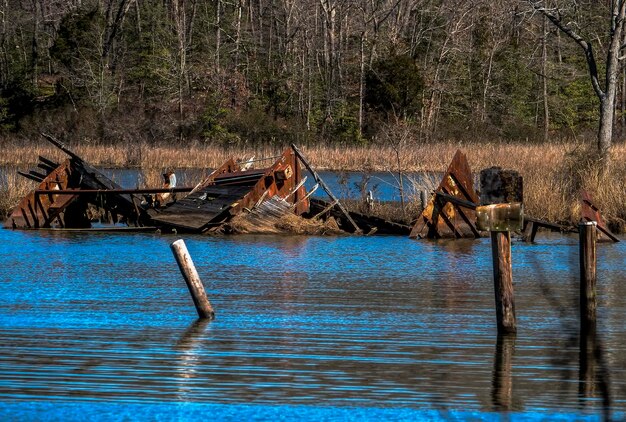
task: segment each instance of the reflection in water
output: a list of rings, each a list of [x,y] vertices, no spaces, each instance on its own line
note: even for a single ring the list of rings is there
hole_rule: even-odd
[[[205,334],[206,329],[209,324],[212,320],[205,318],[198,318],[187,328],[176,343],[174,347],[175,350],[185,353],[197,347],[202,338]]]
[[[595,324],[587,324],[581,327],[580,338],[579,371],[579,395],[583,406],[594,399],[598,398],[602,399],[603,416],[605,420],[611,420],[611,396],[609,386],[610,384],[609,375],[601,342],[598,336]]]
[[[198,369],[200,358],[200,346],[205,335],[205,331],[211,320],[207,318],[197,318],[186,330],[174,346],[174,350],[178,352],[177,357],[176,377],[178,386],[178,392],[177,397],[181,400],[186,400],[192,390],[193,382],[188,382],[198,376]]]
[[[499,334],[497,338],[494,361],[494,365],[492,385],[492,397],[494,410],[498,411],[511,410],[513,395],[513,388],[512,363],[515,350],[515,344],[516,336],[513,332],[509,334]]]

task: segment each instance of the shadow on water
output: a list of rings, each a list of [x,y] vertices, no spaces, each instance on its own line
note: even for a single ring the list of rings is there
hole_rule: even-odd
[[[599,397],[602,399],[603,420],[611,420],[611,396],[609,372],[603,347],[595,326],[581,327],[579,349],[580,347],[579,360],[579,396],[582,409],[591,401]]]
[[[548,282],[550,276],[545,268],[546,263],[539,261],[537,255],[530,253],[529,257],[537,276],[535,280],[543,296],[558,315],[558,320],[561,326],[560,332],[567,336],[560,341],[562,353],[552,357],[555,365],[563,368],[572,368],[575,358],[573,354],[567,351],[573,350],[578,344],[578,394],[581,410],[599,398],[602,404],[602,416],[605,421],[611,421],[611,389],[607,362],[601,338],[597,331],[595,322],[590,325],[586,325],[579,319],[580,309],[579,277],[580,269],[577,254],[569,254],[567,262],[571,273],[570,290],[579,294],[572,295],[569,299],[563,298],[563,294],[558,294]],[[501,340],[499,335],[496,356],[496,363],[501,354],[500,360],[506,360],[506,351],[501,349],[506,347],[500,342],[512,340]],[[562,378],[564,385],[571,377],[570,370],[565,369]],[[498,373],[498,362],[494,373]],[[494,392],[496,383],[494,375]]]

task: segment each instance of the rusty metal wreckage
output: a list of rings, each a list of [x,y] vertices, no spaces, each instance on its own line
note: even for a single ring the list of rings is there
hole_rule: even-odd
[[[64,162],[57,163],[40,155],[36,170],[17,173],[40,184],[27,194],[12,211],[4,224],[6,228],[25,229],[93,230],[88,210],[98,208],[110,222],[123,224],[115,226],[101,226],[97,230],[141,231],[157,230],[191,233],[228,233],[233,231],[231,223],[235,217],[244,220],[251,232],[266,232],[288,215],[304,220],[333,221],[338,231],[351,233],[408,235],[412,238],[480,238],[481,231],[476,224],[476,209],[479,205],[479,196],[474,187],[474,179],[466,156],[459,150],[413,226],[347,210],[322,179],[299,149],[293,144],[277,157],[240,163],[231,158],[214,171],[195,187],[166,187],[142,189],[124,189],[88,163],[62,143],[50,135],[42,134],[44,138],[69,156]],[[594,205],[589,193],[583,192],[581,196],[581,220],[597,221],[600,239],[619,241],[606,226],[598,208]],[[571,227],[555,224],[528,216],[524,216],[522,240],[533,242],[539,228],[555,231],[572,231]],[[309,172],[316,183],[308,193],[305,187],[305,170]],[[320,187],[328,194],[329,202],[311,195]],[[255,163],[276,159],[268,168],[251,168]],[[154,195],[169,197],[166,203],[153,203]]]

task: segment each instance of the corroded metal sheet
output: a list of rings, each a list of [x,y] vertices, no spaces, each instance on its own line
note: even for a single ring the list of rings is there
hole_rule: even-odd
[[[253,209],[258,203],[277,197],[287,201],[294,206],[293,213],[299,215],[309,210],[309,203],[304,186],[300,184],[302,173],[299,162],[291,149],[287,149],[272,166],[262,169],[248,169],[242,170],[241,166],[232,159],[228,161],[210,175],[186,197],[161,210],[148,210],[153,224],[168,227],[172,229],[196,232],[202,232],[215,230],[243,211]]]
[[[443,177],[438,187],[434,192],[427,205],[419,217],[410,234],[410,238],[440,238],[451,237],[456,238],[480,236],[475,226],[475,210],[463,204],[468,203],[474,206],[479,203],[479,198],[475,191],[472,173],[466,155],[458,150]]]
[[[5,222],[5,227],[23,229],[50,228],[55,224],[64,228],[64,223],[60,216],[70,204],[78,198],[76,195],[64,194],[52,194],[40,195],[36,193],[36,190],[43,190],[49,191],[58,190],[65,190],[70,188],[74,188],[75,181],[72,173],[71,160],[67,159],[56,168],[51,171],[38,186],[38,188],[25,196],[11,213]]]
[[[615,242],[619,242],[619,240],[608,228],[603,218],[599,209],[594,204],[591,195],[585,191],[581,191],[581,219],[587,221],[592,221],[597,223],[598,240],[610,240]]]
[[[44,170],[45,174],[32,170],[28,173],[17,172],[28,178],[39,182],[38,187],[25,196],[11,213],[5,222],[5,227],[19,229],[62,228],[89,228],[91,224],[87,211],[90,204],[103,210],[116,222],[119,218],[128,224],[141,225],[142,213],[138,206],[138,198],[132,194],[121,192],[121,187],[94,168],[63,144],[49,135],[44,135],[44,137],[71,157],[59,165],[43,157],[39,157],[38,170]],[[105,194],[86,192],[86,191],[118,191]]]

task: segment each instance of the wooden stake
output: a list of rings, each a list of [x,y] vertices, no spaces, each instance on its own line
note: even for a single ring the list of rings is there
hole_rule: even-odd
[[[497,324],[498,334],[516,333],[516,323],[514,299],[514,294],[512,278],[511,241],[510,231],[491,231],[491,238],[495,297]]]
[[[595,327],[596,319],[596,241],[597,231],[595,222],[581,222],[579,225],[579,249],[580,271],[580,318],[581,330],[585,330]]]
[[[200,318],[214,319],[214,311],[207,297],[204,287],[185,244],[183,240],[179,239],[171,244],[170,246],[187,285],[197,311]]]

